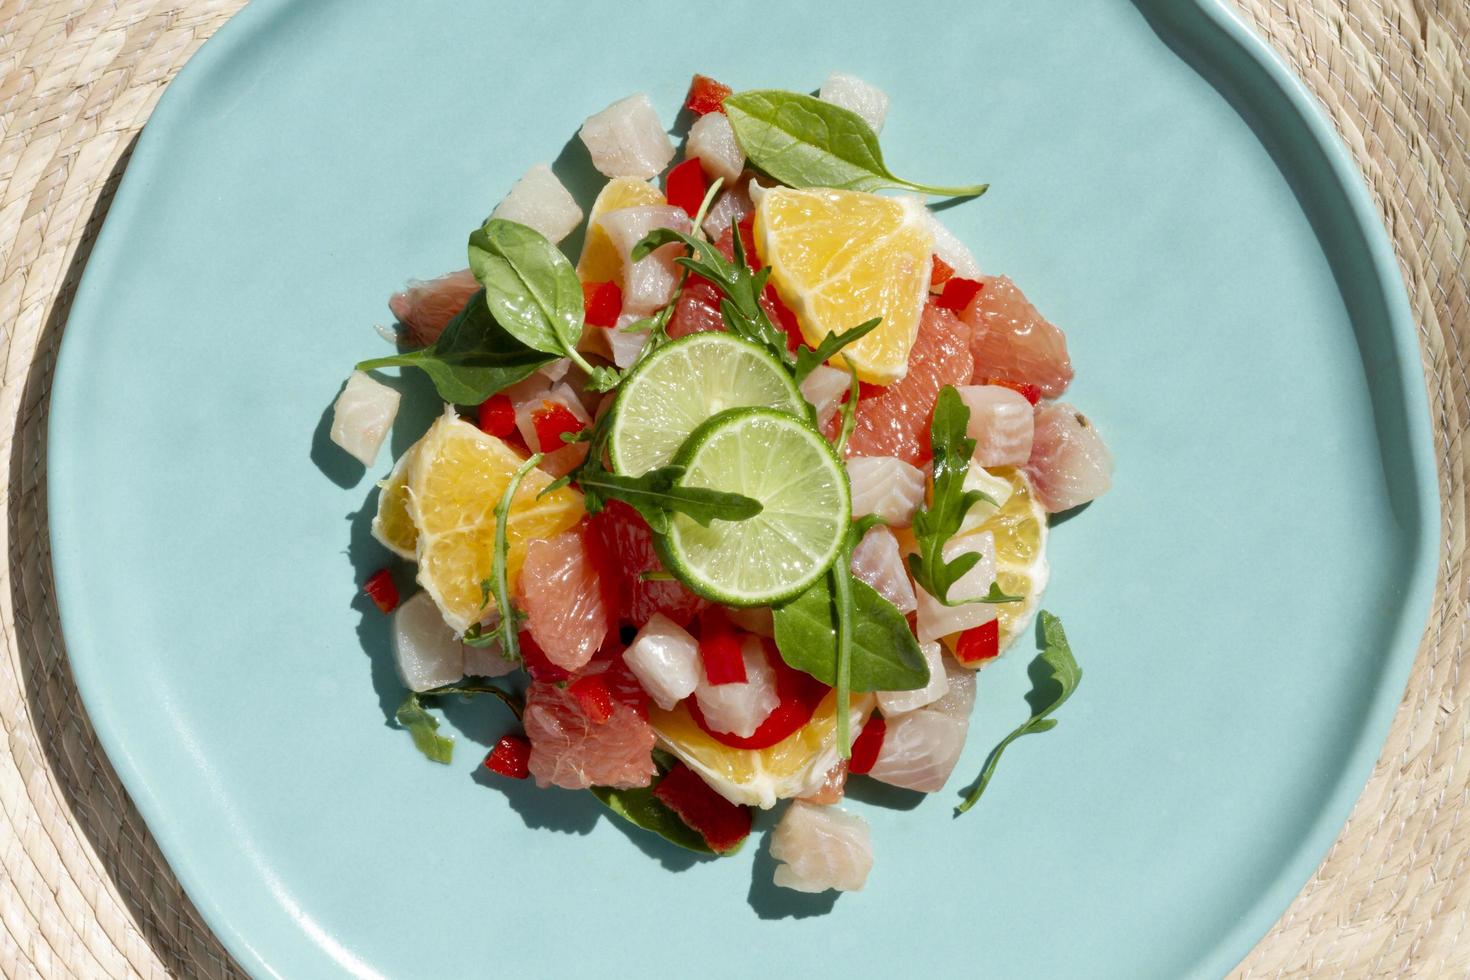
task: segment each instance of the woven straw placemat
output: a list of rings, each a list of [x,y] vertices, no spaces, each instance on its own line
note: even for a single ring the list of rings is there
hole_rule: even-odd
[[[55,353],[79,275],[138,132],[164,86],[204,39],[241,6],[241,0],[0,0],[0,457],[10,460],[4,489],[6,562],[0,597],[0,725],[0,971],[7,977],[236,977],[242,973],[199,920],[113,772],[77,700],[52,599],[45,505],[45,419]],[[1470,0],[1234,0],[1244,18],[1281,53],[1321,99],[1362,167],[1396,246],[1420,331],[1441,478],[1443,558],[1430,624],[1389,741],[1352,818],[1321,867],[1276,927],[1241,964],[1235,976],[1464,976],[1470,973],[1470,785],[1469,716],[1459,707],[1470,694],[1470,668],[1463,672],[1470,580],[1465,563],[1467,375],[1465,357],[1470,334],[1470,255],[1466,239],[1470,176]]]

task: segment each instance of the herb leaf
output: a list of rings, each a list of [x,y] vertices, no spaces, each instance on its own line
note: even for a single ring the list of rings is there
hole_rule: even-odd
[[[478,404],[497,392],[527,377],[543,365],[555,359],[554,355],[529,347],[499,324],[486,306],[485,293],[481,291],[475,294],[461,311],[449,322],[436,342],[427,348],[360,362],[356,367],[363,371],[392,366],[416,367],[429,375],[442,399],[459,404]]]
[[[611,811],[639,828],[649,831],[682,848],[705,855],[722,856],[708,845],[700,834],[685,823],[675,812],[660,801],[654,794],[658,782],[675,761],[665,753],[655,749],[654,757],[660,776],[648,787],[625,789],[595,786],[589,788],[590,792]],[[740,849],[739,845],[725,852],[724,857],[735,853]]]
[[[860,383],[855,370],[849,366],[850,381],[848,397],[839,407],[841,418],[838,438],[835,444],[834,449],[839,458],[845,458],[845,448],[855,428],[856,412],[860,397]]]
[[[917,584],[946,605],[955,605],[948,598],[950,587],[979,561],[979,555],[970,552],[947,562],[943,556],[944,546],[958,531],[965,516],[972,506],[983,501],[996,502],[979,490],[965,490],[963,486],[976,442],[966,436],[970,411],[953,386],[946,385],[939,393],[931,425],[931,444],[933,452],[933,502],[919,509],[914,518],[913,530],[921,551],[908,557],[909,568]],[[997,599],[988,596],[978,601],[1015,601],[1008,597]]]
[[[519,647],[519,622],[523,617],[513,604],[509,593],[507,569],[508,543],[507,526],[512,502],[524,478],[544,457],[538,452],[525,460],[512,476],[503,492],[495,510],[496,524],[492,562],[491,587],[500,617],[494,633],[499,637],[502,653],[507,659],[518,662],[521,658]]]
[[[795,357],[794,374],[798,386],[817,367],[824,363],[847,346],[857,341],[877,327],[881,322],[881,317],[875,317],[849,330],[826,335],[815,350],[804,344],[798,347]]]
[[[685,472],[684,466],[668,465],[635,477],[612,473],[598,466],[578,473],[577,480],[584,495],[584,505],[594,514],[608,498],[620,500],[634,507],[656,533],[667,534],[673,513],[681,513],[707,527],[715,519],[730,521],[746,520],[760,513],[762,505],[759,501],[739,494],[698,487],[680,486],[678,482]]]
[[[454,742],[452,738],[438,734],[439,721],[424,708],[419,694],[410,691],[395,713],[395,718],[399,725],[409,732],[415,745],[423,755],[432,761],[448,765],[452,760]]]
[[[1010,744],[1024,735],[1044,732],[1056,727],[1057,721],[1050,717],[1071,695],[1081,683],[1082,671],[1074,657],[1059,618],[1042,609],[1040,618],[1045,647],[1031,665],[1034,687],[1028,699],[1033,707],[1033,713],[1029,719],[1006,736],[991,752],[978,778],[956,809],[956,814],[967,812],[980,798],[992,777],[1003,753]]]
[[[851,691],[908,690],[924,687],[929,681],[928,667],[905,617],[894,605],[861,580],[850,577],[853,606],[852,649],[849,680]],[[774,610],[775,640],[783,660],[792,667],[803,671],[833,687],[838,679],[837,637],[835,596],[830,576],[825,576],[794,599]]]
[[[988,184],[956,187],[935,187],[893,176],[884,163],[877,135],[863,118],[851,111],[805,94],[776,90],[751,90],[728,96],[723,106],[738,141],[752,165],[781,182],[796,188],[827,187],[864,191],[892,187],[945,196],[978,196],[986,191]]]

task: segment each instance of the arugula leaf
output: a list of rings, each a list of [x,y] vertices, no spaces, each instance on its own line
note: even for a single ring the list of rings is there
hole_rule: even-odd
[[[415,745],[423,755],[432,761],[448,765],[452,759],[454,739],[438,734],[439,722],[424,708],[418,693],[410,692],[394,714],[399,725],[409,732]]]
[[[543,458],[543,454],[537,453],[526,459],[511,477],[495,509],[496,524],[492,562],[492,588],[500,618],[495,630],[500,642],[503,655],[514,662],[521,659],[519,647],[519,622],[523,617],[511,601],[507,575],[508,551],[507,525],[513,499],[524,478]]]
[[[979,776],[961,803],[956,806],[956,814],[964,813],[974,806],[988,785],[1004,751],[1012,742],[1025,735],[1046,732],[1056,727],[1057,721],[1050,717],[1071,695],[1081,683],[1082,671],[1074,657],[1059,618],[1042,609],[1040,616],[1044,647],[1030,667],[1035,682],[1028,700],[1034,708],[1029,719],[1006,736],[991,752]]]
[[[853,606],[853,618],[850,682],[852,691],[909,690],[924,687],[929,681],[928,667],[906,618],[894,605],[861,580],[850,577]],[[825,576],[794,599],[774,610],[775,640],[783,660],[792,667],[805,672],[830,686],[836,686],[838,671],[836,599],[830,576]]]
[[[483,290],[476,293],[459,313],[450,321],[434,344],[426,348],[360,362],[356,367],[363,371],[392,366],[415,367],[429,375],[442,399],[459,404],[478,404],[497,392],[527,377],[542,366],[556,359],[554,355],[529,347],[503,328],[489,312]]]
[[[477,682],[459,682],[420,692],[418,697],[442,696],[455,695],[467,697],[482,695],[491,695],[501,701],[515,716],[519,721],[524,715],[524,701],[519,695],[493,684]]]
[[[678,482],[685,472],[685,466],[667,465],[635,477],[615,474],[599,466],[578,473],[577,481],[584,495],[584,506],[595,513],[606,499],[620,500],[635,508],[656,533],[668,534],[673,513],[681,513],[707,527],[715,519],[735,522],[749,519],[761,512],[762,503],[739,494],[698,487],[680,486]]]
[[[815,368],[823,364],[844,348],[860,339],[881,324],[881,317],[875,317],[849,330],[826,335],[815,350],[804,344],[798,347],[795,355],[794,372],[796,381],[799,386]]]
[[[742,845],[738,845],[722,855],[710,848],[699,833],[689,826],[672,810],[654,796],[657,779],[648,787],[625,789],[595,786],[589,788],[590,792],[612,812],[637,827],[649,831],[682,848],[705,855],[726,856],[736,853]],[[655,750],[654,755],[660,778],[673,765],[673,758],[666,753]]]
[[[962,554],[952,561],[945,561],[943,547],[958,532],[964,517],[973,506],[983,501],[996,502],[979,490],[965,490],[963,485],[976,443],[966,436],[970,411],[953,386],[946,385],[940,390],[931,425],[931,443],[933,454],[933,502],[919,509],[914,517],[913,530],[921,551],[908,556],[908,565],[916,583],[946,605],[956,605],[948,597],[950,587],[979,561],[979,554]],[[991,595],[973,601],[988,602],[1013,600],[992,588]]]
[[[956,187],[935,187],[898,178],[885,166],[877,135],[863,118],[851,111],[805,94],[776,90],[752,90],[727,96],[723,108],[750,163],[780,182],[796,188],[829,187],[863,191],[892,187],[945,196],[977,196],[989,189],[987,184]]]
[[[595,390],[609,390],[621,379],[615,369],[593,366],[576,350],[584,329],[584,300],[580,280],[568,258],[540,232],[514,221],[492,218],[470,235],[468,247],[470,268],[486,291],[485,300],[491,313],[506,329],[530,348],[570,358],[589,375],[588,385]]]

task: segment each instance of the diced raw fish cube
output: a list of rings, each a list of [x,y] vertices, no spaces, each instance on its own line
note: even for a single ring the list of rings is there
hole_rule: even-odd
[[[686,156],[699,159],[703,169],[711,179],[722,178],[728,183],[735,181],[740,175],[745,165],[745,156],[736,140],[734,131],[726,115],[720,111],[704,115],[695,120],[689,129]]]
[[[360,371],[353,371],[334,404],[333,422],[330,432],[331,440],[366,466],[372,465],[396,416],[400,401],[400,393]]]
[[[742,608],[730,608],[726,610],[726,616],[732,624],[750,633],[769,638],[774,637],[774,622],[772,609],[768,605]]]
[[[936,711],[921,709],[887,719],[886,729],[882,745],[869,775],[885,783],[921,792],[936,792],[944,786],[963,749],[968,730],[968,718],[957,719]]]
[[[698,684],[702,671],[697,642],[688,632],[660,613],[655,613],[639,632],[624,654],[624,661],[654,702],[664,710],[670,710],[679,702],[694,692]]]
[[[644,317],[632,314],[623,314],[619,318],[614,328],[588,328],[603,331],[605,335],[608,354],[618,368],[623,369],[633,365],[650,337],[649,331],[629,332],[622,329]]]
[[[886,720],[925,707],[945,696],[949,691],[949,682],[941,646],[938,642],[920,643],[920,649],[929,668],[930,676],[928,685],[915,690],[890,692],[879,692],[877,696],[879,706]]]
[[[882,131],[890,99],[883,91],[855,76],[839,72],[832,72],[819,90],[819,99],[853,111],[867,121],[876,134]]]
[[[776,886],[815,894],[832,888],[839,891],[857,891],[863,888],[872,866],[872,847],[869,827],[862,818],[837,807],[817,805],[798,800],[793,802],[771,833],[771,856],[780,862],[773,873]]]
[[[463,649],[464,657],[464,675],[477,676],[493,678],[507,675],[519,669],[519,664],[506,658],[498,643],[488,647],[479,647],[466,644]]]
[[[937,713],[959,720],[967,720],[972,712],[976,696],[976,673],[947,657],[943,661],[949,689],[946,694],[929,705],[924,710]]]
[[[546,163],[531,167],[493,211],[491,217],[517,222],[537,231],[554,243],[559,243],[579,225],[584,214],[571,195]]]
[[[600,216],[598,223],[608,236],[623,262],[623,312],[645,317],[668,303],[677,284],[679,271],[674,261],[684,250],[682,245],[675,243],[663,246],[637,262],[630,262],[630,254],[635,245],[655,228],[670,228],[687,234],[691,229],[691,219],[681,208],[665,205],[646,205],[615,210]]]
[[[586,425],[590,425],[592,420],[576,393],[569,385],[559,383],[541,392],[531,394],[519,400],[513,400],[517,427],[526,445],[536,451],[553,452],[562,449],[565,445],[542,446],[535,428],[535,417],[537,413],[557,405],[563,406],[574,416]]]
[[[978,528],[1008,501],[1013,492],[1013,487],[1008,480],[992,474],[979,464],[974,462],[968,467],[962,486],[966,492],[974,490],[985,494],[995,502],[981,500],[973,504],[962,519],[957,535],[963,536]]]
[[[824,428],[838,410],[844,397],[850,390],[850,375],[846,371],[824,364],[813,369],[800,385],[801,394],[814,407],[819,429]]]
[[[437,607],[427,592],[419,592],[398,607],[392,618],[393,646],[398,672],[406,687],[414,691],[423,691],[453,683],[464,676],[464,655],[462,643],[454,630],[445,623]]]
[[[505,395],[514,405],[542,395],[549,391],[554,383],[544,374],[538,371],[511,385],[502,390],[501,394]]]
[[[1082,505],[1105,493],[1111,486],[1113,459],[1096,428],[1072,406],[1065,403],[1038,405],[1035,416],[1035,436],[1030,460],[1026,463],[1025,470],[1033,485],[1037,499],[1048,512],[1054,513]]]
[[[921,642],[936,640],[941,637],[973,628],[996,618],[995,605],[979,602],[964,602],[958,605],[946,605],[919,586],[916,591],[917,599],[917,636]],[[950,539],[941,551],[946,561],[953,561],[963,554],[976,553],[981,557],[971,570],[952,583],[947,595],[951,602],[980,598],[987,595],[995,580],[996,568],[994,537],[989,531]]]
[[[852,515],[855,519],[866,515],[877,515],[891,526],[905,527],[912,524],[914,513],[924,500],[925,482],[923,472],[914,466],[894,457],[878,456],[850,457],[846,462],[852,490]]]
[[[853,575],[864,582],[889,601],[902,613],[913,612],[917,607],[915,592],[899,550],[898,542],[890,530],[882,525],[868,530],[853,552],[851,566]]]
[[[588,149],[595,168],[607,177],[633,177],[648,179],[660,173],[674,157],[674,148],[648,96],[643,93],[636,93],[609,106],[586,120],[578,134]]]
[[[746,682],[710,685],[702,669],[694,692],[700,711],[710,728],[742,738],[749,738],[779,704],[775,672],[766,658],[763,641],[759,637],[749,636],[742,642],[742,654],[747,678]]]
[[[977,280],[981,277],[980,267],[967,246],[945,226],[936,214],[926,209],[927,224],[934,240],[933,253],[953,270],[955,276],[968,279]]]
[[[711,241],[717,241],[728,228],[742,220],[755,209],[748,192],[744,187],[737,185],[721,191],[706,215],[702,228]]]
[[[820,786],[814,790],[798,797],[801,801],[816,805],[830,806],[841,802],[844,796],[845,786],[848,773],[846,761],[839,761],[827,772]]]
[[[1030,457],[1034,430],[1034,409],[1022,394],[1008,387],[997,385],[967,385],[957,387],[956,391],[970,411],[967,435],[976,442],[973,458],[980,466],[991,467],[1024,465]]]

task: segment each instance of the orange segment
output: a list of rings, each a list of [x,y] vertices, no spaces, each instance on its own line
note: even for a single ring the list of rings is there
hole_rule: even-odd
[[[577,265],[577,272],[582,282],[621,281],[622,259],[607,234],[597,223],[598,218],[611,211],[637,206],[666,204],[665,197],[658,189],[649,183],[629,177],[618,177],[609,181],[598,195],[590,211],[582,253]]]
[[[720,794],[735,803],[770,808],[779,800],[807,795],[819,789],[838,758],[835,728],[835,695],[828,693],[807,724],[782,741],[762,750],[740,749],[724,745],[700,728],[682,703],[670,711],[650,708],[650,722],[665,747],[697,772]],[[850,719],[852,732],[860,731],[877,701],[872,694],[860,694],[852,696]]]
[[[815,347],[827,335],[849,329],[877,316],[883,320],[877,328],[832,360],[852,365],[862,381],[887,385],[904,376],[929,287],[933,239],[922,203],[914,199],[885,197],[853,190],[775,188],[764,193],[755,213],[754,236],[760,258],[772,268],[771,279],[784,302],[795,312],[807,345]]]

